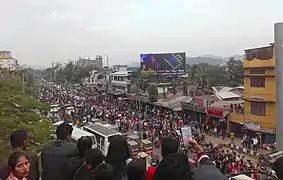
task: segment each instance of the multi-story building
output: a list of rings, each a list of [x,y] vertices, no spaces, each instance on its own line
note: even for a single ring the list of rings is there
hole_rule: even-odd
[[[276,127],[276,99],[275,90],[276,86],[275,77],[275,52],[274,44],[270,44],[270,45],[262,47],[250,49],[245,50],[245,58],[243,63],[244,73],[244,109],[239,109],[238,107],[234,108],[228,116],[229,121],[228,127],[230,131],[235,132],[239,132],[244,127],[248,132],[256,134],[257,133],[261,134],[262,142],[271,143],[275,141],[275,135],[274,131]]]
[[[84,67],[89,66],[93,66],[91,67],[96,68],[98,69],[103,68],[103,60],[102,56],[96,56],[96,58],[95,59],[87,58],[82,58],[81,56],[77,62],[77,64]]]
[[[0,67],[6,69],[11,70],[15,70],[19,68],[19,65],[17,60],[12,57],[11,52],[12,51],[0,51]]]
[[[131,71],[119,71],[114,73],[110,75],[111,86],[111,90],[114,91],[118,91],[122,93],[132,93],[131,82]]]
[[[270,129],[275,129],[276,118],[275,89],[275,72],[274,45],[270,44],[269,46],[245,50],[246,57],[244,61],[244,89],[245,111],[245,122],[257,123],[259,128]]]
[[[127,65],[113,65],[112,68],[113,73],[114,72],[123,71],[127,71]]]

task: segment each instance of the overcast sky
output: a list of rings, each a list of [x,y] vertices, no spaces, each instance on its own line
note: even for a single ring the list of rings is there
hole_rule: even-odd
[[[210,55],[227,56],[238,54],[243,54],[244,49],[268,44],[273,41],[273,23],[283,21],[283,0],[0,0],[0,15],[1,19],[0,32],[0,50],[11,50],[14,57],[19,60],[20,64],[28,64],[34,67],[42,67],[51,66],[51,62],[63,62],[69,59],[75,60],[80,56],[90,57],[109,55],[111,64],[119,64],[135,62],[139,61],[139,54],[147,52],[176,52],[185,51],[188,56]]]

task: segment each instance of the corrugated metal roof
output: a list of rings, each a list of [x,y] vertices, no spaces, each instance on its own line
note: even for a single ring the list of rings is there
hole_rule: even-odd
[[[215,101],[220,100],[216,95],[205,95],[203,96],[197,96],[194,98],[199,99],[211,101]]]
[[[119,71],[114,73],[110,74],[113,76],[126,76],[130,75],[131,71]]]
[[[240,98],[241,96],[236,94],[232,92],[219,92],[214,94],[219,97],[219,98],[223,100],[233,98]]]
[[[240,104],[244,103],[244,100],[236,100],[234,101],[218,101],[210,105],[212,107],[214,107],[217,108],[215,107],[222,108],[225,106],[230,106],[231,104],[235,105],[236,104]]]
[[[229,92],[234,88],[231,87],[224,87],[218,92]]]

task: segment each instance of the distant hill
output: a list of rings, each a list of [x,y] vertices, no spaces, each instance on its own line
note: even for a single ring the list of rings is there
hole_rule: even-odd
[[[231,57],[225,57],[210,55],[203,55],[205,56],[191,57],[186,57],[186,64],[192,65],[194,64],[203,63],[207,63],[213,65],[221,65],[226,63]],[[242,55],[236,55],[232,56],[235,60],[243,60],[244,56]],[[137,62],[133,62],[135,63],[130,63],[129,62],[128,67],[138,67],[141,65]]]
[[[186,64],[193,65],[193,64],[206,63],[213,65],[217,65],[222,64],[225,62],[225,58],[221,57],[212,57],[204,56],[200,56],[198,57],[187,57],[186,60]]]

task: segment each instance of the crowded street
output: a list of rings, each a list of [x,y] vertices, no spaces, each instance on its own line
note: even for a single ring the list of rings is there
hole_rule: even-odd
[[[177,131],[188,124],[191,128],[192,126],[193,136],[197,140],[202,144],[207,145],[212,144],[208,147],[207,152],[211,152],[215,150],[220,153],[233,155],[237,157],[235,163],[241,160],[243,166],[243,162],[248,163],[255,168],[259,166],[257,157],[240,153],[225,145],[230,141],[229,137],[225,142],[222,138],[217,138],[210,133],[204,132],[199,124],[194,124],[193,120],[188,121],[185,117],[167,109],[161,108],[147,104],[141,104],[128,98],[118,97],[89,88],[81,88],[77,89],[73,88],[68,88],[50,83],[50,84],[41,91],[41,100],[48,103],[52,106],[57,105],[61,108],[51,113],[52,118],[54,123],[61,121],[69,122],[79,127],[94,123],[111,124],[119,132],[129,137],[136,135],[140,138],[138,140],[147,139],[152,143],[152,154],[150,153],[154,161],[161,158],[161,151],[160,146],[162,137],[171,137],[177,140],[180,147],[184,147],[182,135]],[[138,151],[141,151],[140,146]]]

